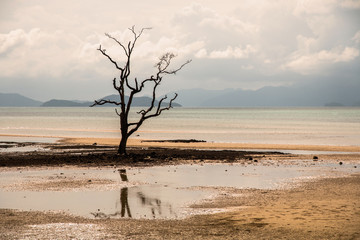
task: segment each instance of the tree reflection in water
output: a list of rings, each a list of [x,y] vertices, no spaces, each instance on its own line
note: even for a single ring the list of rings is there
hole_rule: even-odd
[[[128,179],[127,176],[126,169],[119,169],[118,171],[120,175],[120,177],[122,181],[126,181],[127,183]]]
[[[128,216],[129,217],[131,218],[132,216],[130,211],[130,207],[128,201],[128,188],[126,187],[127,188],[123,188],[122,187],[120,196],[121,202],[121,217],[125,217],[125,213],[127,210]]]
[[[110,214],[107,214],[99,210],[96,212],[90,212],[96,218],[104,219],[111,218],[122,217],[127,217],[132,218],[131,209],[129,204],[128,195],[128,191],[129,191],[127,187],[120,189],[120,198],[121,210]],[[160,217],[164,215],[163,214],[162,203],[160,199],[147,197],[144,193],[138,191],[136,195],[138,198],[143,208],[141,212],[145,212],[141,216],[147,218],[151,216],[145,215],[149,208],[151,213],[152,218]],[[172,204],[165,204],[166,210],[168,210],[170,216],[176,216],[172,208]]]
[[[154,198],[150,198],[145,196],[142,192],[138,192],[137,195],[139,198],[142,204],[142,206],[146,207],[149,206],[151,210],[152,217],[155,218],[156,218],[157,213],[160,217],[161,216],[163,215],[162,208],[162,204],[160,199]],[[171,204],[166,204],[169,210],[169,214],[171,215],[175,215]],[[146,218],[146,215],[145,216]]]
[[[106,214],[100,211],[100,209],[96,212],[90,212],[95,218],[99,218],[104,219],[106,218],[125,217],[127,211],[127,217],[132,218],[128,197],[128,189],[129,188],[125,187],[120,189],[120,197],[121,211],[117,211],[111,214]],[[147,197],[143,192],[137,192],[137,196],[139,199],[145,211],[149,206],[153,218],[156,218],[157,215],[161,217],[163,213],[162,210],[162,204],[160,199]],[[125,169],[118,169],[122,181],[128,181],[127,175]],[[175,215],[171,204],[166,204],[169,210],[169,215]],[[148,217],[145,213],[142,217]]]
[[[133,218],[132,217],[129,204],[128,201],[128,189],[127,187],[120,189],[120,197],[121,207],[121,211],[116,211],[115,213],[111,214],[106,214],[102,212],[98,211],[99,212],[91,212],[92,215],[96,218],[110,218],[119,216],[124,217],[127,210],[127,215],[129,218]]]

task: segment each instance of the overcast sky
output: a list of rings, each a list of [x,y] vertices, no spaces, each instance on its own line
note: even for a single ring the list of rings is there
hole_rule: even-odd
[[[155,70],[153,67],[159,56],[168,51],[175,52],[178,56],[173,67],[189,59],[194,60],[174,77],[166,79],[162,86],[162,92],[193,88],[218,89],[232,88],[257,89],[266,86],[272,86],[300,84],[331,84],[335,82],[360,88],[360,0],[206,0],[201,1],[137,0],[132,1],[114,0],[99,1],[91,0],[0,0],[0,92],[15,92],[40,100],[48,100],[52,98],[92,100],[113,93],[111,81],[117,74],[112,64],[96,50],[100,44],[113,56],[121,62],[123,56],[120,48],[105,37],[104,33],[108,32],[122,41],[128,41],[131,36],[126,29],[134,25],[139,30],[143,27],[152,27],[152,30],[146,31],[139,40],[134,53],[134,77],[151,76]]]

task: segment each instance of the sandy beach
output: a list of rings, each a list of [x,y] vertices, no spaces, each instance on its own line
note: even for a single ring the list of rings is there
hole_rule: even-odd
[[[193,205],[194,209],[224,209],[227,211],[213,214],[196,215],[181,219],[168,220],[122,219],[91,219],[53,212],[23,211],[0,209],[0,239],[74,239],[196,239],[360,239],[360,174],[353,174],[346,177],[336,176],[312,179],[299,183],[289,188],[268,190],[254,189],[226,189],[225,193],[211,201]],[[259,144],[221,144],[201,142],[188,143],[129,141],[130,152],[133,156],[129,160],[116,157],[117,139],[74,138],[62,140],[60,144],[47,145],[50,151],[27,153],[0,153],[1,173],[47,167],[66,168],[113,166],[119,168],[123,166],[155,166],[165,164],[201,164],[215,162],[246,164],[250,166],[263,163],[282,164],[288,162],[291,166],[293,159],[335,164],[348,164],[354,168],[360,168],[360,159],[359,148],[351,146],[306,146]],[[39,188],[54,186],[58,189],[76,187],[100,186],[109,182],[94,179],[91,183],[77,179],[65,181],[57,181],[55,185],[48,182],[30,186]],[[325,151],[327,153],[314,155],[280,154],[281,150]],[[275,150],[270,152],[257,152],[256,149]],[[247,150],[247,152],[231,151],[227,150]],[[327,151],[334,151],[333,155]]]
[[[266,144],[244,143],[228,143],[206,142],[192,142],[188,143],[176,142],[166,142],[137,139],[128,139],[128,147],[152,147],[173,148],[208,149],[226,149],[237,150],[241,149],[248,150],[258,149],[267,150],[292,150],[315,151],[321,151],[344,152],[356,152],[360,153],[360,146],[341,146],[319,145],[302,145],[280,144]],[[102,145],[110,145],[115,146],[119,144],[119,139],[109,138],[66,138],[60,141],[64,143],[77,144],[91,144],[96,143]]]

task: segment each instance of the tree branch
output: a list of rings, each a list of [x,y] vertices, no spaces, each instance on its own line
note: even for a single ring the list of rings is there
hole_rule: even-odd
[[[178,94],[176,92],[175,95],[170,101],[167,107],[161,108],[162,103],[166,98],[167,100],[167,96],[164,97],[159,101],[157,111],[153,114],[149,115],[145,115],[151,111],[146,110],[142,110],[139,112],[137,112],[143,115],[137,123],[129,123],[128,126],[134,126],[135,124],[135,127],[129,131],[128,136],[132,135],[135,131],[137,131],[144,121],[150,118],[159,116],[164,110],[169,110],[173,107],[172,105],[173,101],[177,98]]]
[[[169,74],[175,74],[182,69],[185,65],[189,64],[192,60],[188,60],[178,68],[174,70],[169,71],[165,71],[162,73]]]
[[[148,27],[146,28],[142,28],[140,32],[137,34],[135,31],[135,26],[131,26],[133,27],[128,29],[133,33],[134,37],[134,41],[131,47],[132,48],[128,48],[131,50],[131,53],[134,47],[136,42],[141,36],[145,30],[149,30],[153,29]]]
[[[120,42],[114,37],[113,38],[110,34],[106,33],[104,34],[109,38],[113,40],[117,43],[119,44],[117,45],[120,45],[123,49],[127,57],[128,55],[128,58],[130,54],[128,53],[124,45]]]
[[[161,108],[161,103],[162,105],[163,100],[167,99],[167,96],[163,97],[159,102],[157,112],[153,114],[146,117],[145,119],[146,119],[158,116],[162,113],[162,111],[166,110],[170,110],[173,106],[172,105],[173,101],[177,98],[178,94],[176,92],[175,95],[170,101],[168,105],[168,107]]]
[[[151,112],[154,107],[155,102],[156,98],[156,89],[160,82],[157,82],[152,79],[149,80],[154,81],[155,85],[154,84],[153,91],[152,100],[150,105],[147,110],[142,110],[138,112],[138,114],[142,114],[142,119],[147,113]]]
[[[126,84],[128,88],[135,92],[137,92],[137,83],[135,78],[135,81],[136,87],[133,87],[129,84],[128,79],[127,77],[126,80]]]
[[[121,105],[121,103],[119,102],[107,100],[101,99],[102,100],[97,101],[99,100],[94,100],[94,103],[89,107],[93,107],[97,105],[103,105],[107,103],[117,105]]]
[[[106,52],[106,49],[102,49],[101,44],[98,49],[96,50],[98,50],[105,56],[115,65],[118,70],[123,71],[123,70],[122,68],[118,66],[117,62],[112,59]]]
[[[114,78],[113,81],[113,85],[114,89],[117,89],[115,90],[120,91],[121,87],[120,85],[119,88],[116,84],[116,78]]]
[[[171,70],[167,71],[167,69],[170,65],[171,64],[171,60],[176,57],[176,55],[172,53],[166,53],[161,57],[159,62],[154,66],[158,68],[158,74],[175,74],[182,69],[185,65],[189,64],[192,60],[188,60],[184,63],[178,68],[174,70]]]
[[[116,113],[120,118],[121,115],[115,107],[115,111]]]

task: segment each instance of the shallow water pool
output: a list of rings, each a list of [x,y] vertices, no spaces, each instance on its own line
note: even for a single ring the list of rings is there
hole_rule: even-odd
[[[4,208],[24,210],[59,211],[90,218],[132,218],[163,219],[167,218],[178,219],[197,213],[206,213],[211,212],[215,210],[198,209],[196,210],[189,208],[190,205],[207,199],[214,199],[225,188],[241,188],[272,189],[286,187],[294,183],[320,177],[328,177],[343,176],[359,172],[359,163],[344,164],[308,161],[285,161],[281,163],[273,161],[251,164],[203,164],[164,166],[141,168],[127,168],[121,172],[113,168],[75,168],[27,169],[0,171],[0,208]],[[72,187],[66,187],[65,182],[78,182],[87,183]],[[49,182],[54,184],[49,187]],[[100,184],[94,184],[101,180]]]

